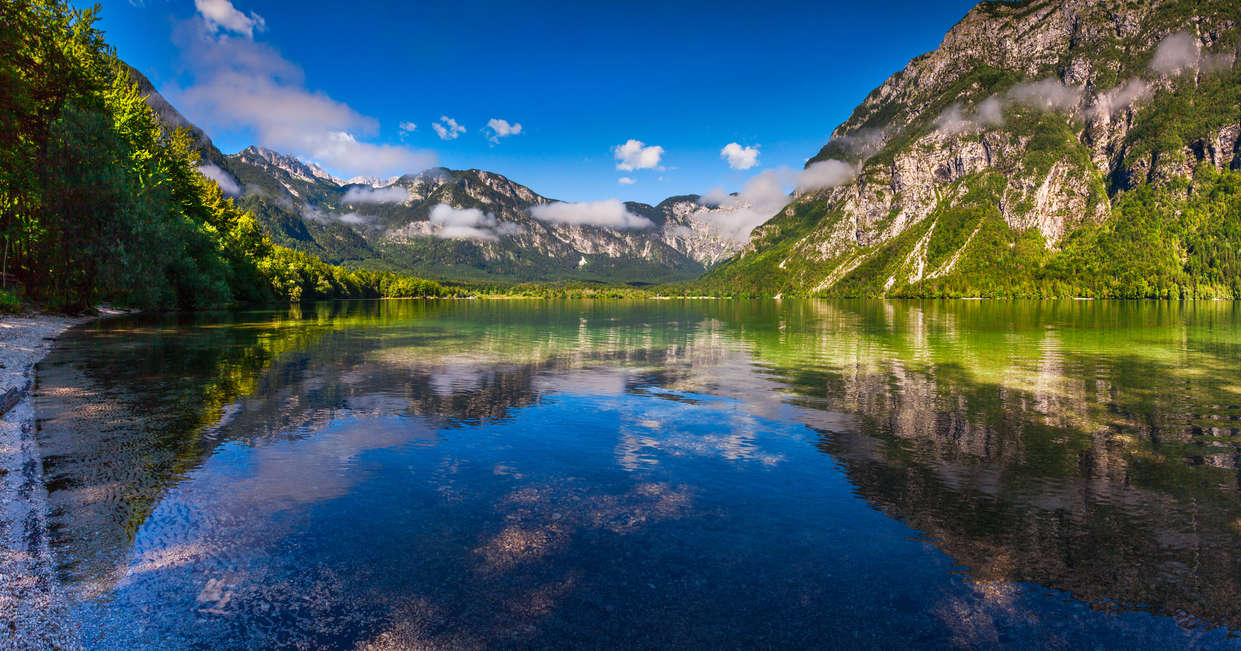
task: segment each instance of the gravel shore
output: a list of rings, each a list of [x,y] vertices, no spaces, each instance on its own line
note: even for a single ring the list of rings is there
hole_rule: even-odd
[[[50,351],[56,337],[73,326],[98,317],[76,318],[47,315],[25,315],[0,317],[0,395],[12,388],[18,388],[20,399],[0,420],[0,649],[22,649],[79,648],[78,634],[68,616],[65,596],[58,581],[47,537],[47,498],[38,446],[35,440],[35,417],[31,395],[34,381],[34,366]],[[116,313],[104,309],[103,315]]]

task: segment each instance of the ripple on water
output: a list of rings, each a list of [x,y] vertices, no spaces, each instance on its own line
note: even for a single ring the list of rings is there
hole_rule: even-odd
[[[397,301],[327,305],[167,322],[134,320],[78,331],[41,366],[38,408],[61,576],[74,592],[89,646],[362,646],[581,646],[608,642],[638,646],[821,646],[829,639],[870,646],[1098,645],[1140,648],[1228,645],[1227,630],[1241,627],[1236,427],[1241,327],[1227,306],[1169,311],[1167,306],[788,301],[779,302],[519,303]]]

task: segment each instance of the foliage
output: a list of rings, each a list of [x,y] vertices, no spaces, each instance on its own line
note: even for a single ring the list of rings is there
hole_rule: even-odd
[[[1180,179],[1160,185],[1145,184],[1115,196],[1111,213],[1102,223],[1088,223],[1070,232],[1055,248],[1050,248],[1037,229],[1014,229],[997,209],[1004,178],[995,171],[962,179],[960,197],[955,186],[949,186],[939,207],[930,216],[888,241],[854,249],[828,262],[804,261],[793,254],[793,245],[811,231],[799,230],[792,238],[775,241],[770,247],[729,262],[687,288],[686,292],[734,295],[813,294],[848,297],[883,296],[922,297],[1059,298],[1241,298],[1241,172],[1219,171],[1203,162],[1190,180]],[[857,262],[831,286],[816,292],[802,279],[821,280],[832,268]],[[914,275],[912,260],[921,242],[922,275]],[[785,270],[777,267],[779,260],[787,261]]]
[[[21,312],[23,308],[23,304],[19,298],[8,291],[0,290],[0,313],[14,313]]]
[[[144,308],[200,309],[237,303],[314,298],[442,295],[438,283],[380,273],[350,271],[272,244],[257,219],[224,196],[217,185],[197,172],[198,158],[195,137],[183,129],[167,131],[145,101],[127,66],[118,60],[94,26],[99,9],[74,10],[63,0],[26,0],[0,4],[0,235],[4,241],[0,272],[20,280],[30,299],[53,308],[77,312],[103,300]]]

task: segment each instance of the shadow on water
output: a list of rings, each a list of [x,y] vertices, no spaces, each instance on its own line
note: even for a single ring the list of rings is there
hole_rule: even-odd
[[[110,321],[76,331],[40,366],[37,398],[57,553],[94,646],[217,641],[443,646],[586,644],[604,639],[649,646],[688,644],[799,646],[847,640],[874,646],[1099,643],[1131,647],[1225,644],[1228,629],[1241,631],[1241,508],[1238,479],[1241,456],[1241,314],[1233,304],[813,301],[657,302],[389,302],[323,304],[283,311]]]

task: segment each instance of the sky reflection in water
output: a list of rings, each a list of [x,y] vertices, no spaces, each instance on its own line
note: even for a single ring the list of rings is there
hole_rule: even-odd
[[[38,405],[57,550],[90,646],[284,645],[465,647],[599,644],[762,646],[1048,645],[1129,647],[1228,646],[1241,621],[1241,514],[1237,469],[1241,451],[1241,315],[1232,304],[925,302],[393,302],[309,306],[288,311],[107,322],[69,337],[40,368]]]

